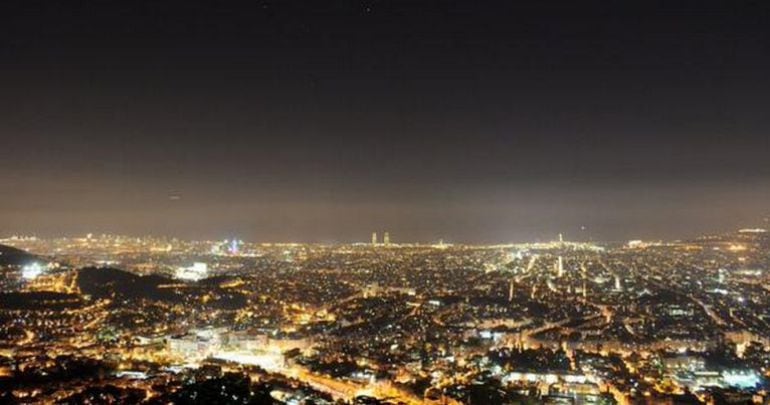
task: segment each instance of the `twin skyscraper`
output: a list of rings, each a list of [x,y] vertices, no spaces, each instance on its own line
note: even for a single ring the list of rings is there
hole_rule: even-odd
[[[384,231],[382,244],[385,246],[389,246],[390,244],[390,240],[389,233]],[[372,246],[377,246],[378,244],[378,236],[377,232],[373,232],[372,234],[371,241]]]

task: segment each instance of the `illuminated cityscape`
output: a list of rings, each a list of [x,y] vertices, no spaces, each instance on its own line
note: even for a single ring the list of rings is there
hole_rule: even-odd
[[[11,237],[3,240],[2,309],[0,384],[17,400],[39,402],[77,402],[96,395],[106,395],[118,402],[179,401],[179,392],[206,381],[242,375],[277,403],[361,403],[365,400],[407,404],[530,403],[663,403],[691,398],[697,401],[766,401],[766,377],[770,375],[770,293],[770,234],[760,228],[744,230],[680,241],[631,241],[624,243],[573,242],[561,237],[552,242],[499,245],[403,244],[274,244],[100,235],[64,238]]]
[[[700,1],[422,0],[76,1],[2,0],[0,12],[0,405],[397,405],[770,404],[770,1]]]

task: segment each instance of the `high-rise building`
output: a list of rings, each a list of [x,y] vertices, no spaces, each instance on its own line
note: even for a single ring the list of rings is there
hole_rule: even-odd
[[[389,232],[384,232],[383,237],[383,243],[386,247],[387,246],[391,243],[390,242]]]
[[[240,251],[240,246],[243,242],[235,238],[230,241],[225,240],[225,244],[227,245],[227,250],[230,255],[238,255]]]
[[[371,244],[374,245],[372,246],[377,245],[378,238],[377,237],[377,233],[375,232],[373,232],[371,238]]]
[[[563,267],[563,260],[562,256],[558,256],[557,269],[557,275],[560,279],[563,275],[564,270]]]

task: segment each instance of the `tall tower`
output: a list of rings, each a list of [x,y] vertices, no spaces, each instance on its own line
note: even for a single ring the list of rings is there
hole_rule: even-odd
[[[385,246],[389,246],[390,242],[389,232],[384,232],[383,237],[383,243]]]
[[[377,233],[375,232],[373,232],[371,238],[371,244],[374,246],[378,245],[377,244]]]
[[[228,252],[232,255],[236,255],[239,253],[239,249],[240,241],[234,238],[230,242],[228,248]]]
[[[508,301],[510,302],[513,300],[514,292],[515,281],[513,278],[510,280],[508,296]]]

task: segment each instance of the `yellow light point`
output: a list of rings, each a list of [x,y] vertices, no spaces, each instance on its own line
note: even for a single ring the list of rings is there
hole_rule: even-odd
[[[220,287],[225,288],[234,288],[239,287],[245,284],[242,279],[238,279],[220,284]]]

